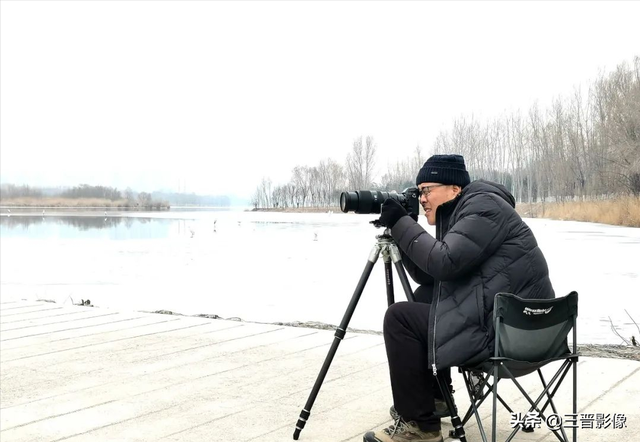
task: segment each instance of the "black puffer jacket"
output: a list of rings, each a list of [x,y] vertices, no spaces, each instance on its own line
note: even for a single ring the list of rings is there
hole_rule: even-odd
[[[424,297],[424,290],[433,290],[432,306],[429,319],[430,337],[428,352],[433,369],[479,362],[490,356],[494,337],[492,319],[494,297],[497,292],[512,293],[524,298],[551,298],[555,296],[548,274],[547,263],[531,231],[514,209],[516,201],[503,185],[482,180],[477,180],[466,186],[457,198],[439,206],[436,212],[436,239],[408,216],[402,217],[391,230],[391,234],[402,251],[416,266],[406,265],[409,274],[423,286],[416,291],[416,297]]]

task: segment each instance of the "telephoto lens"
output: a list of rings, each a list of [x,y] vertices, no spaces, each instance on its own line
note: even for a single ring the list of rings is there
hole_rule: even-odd
[[[405,199],[403,195],[400,195],[394,192],[370,191],[360,190],[362,191],[342,192],[340,199],[340,208],[345,213],[352,211],[359,214],[379,214],[381,211],[381,206],[385,199],[392,198],[396,200],[402,204]]]
[[[417,215],[419,212],[419,203],[420,191],[415,187],[408,187],[400,194],[394,191],[389,192],[377,191],[373,190],[369,191],[366,190],[342,192],[340,196],[340,208],[343,213],[354,212],[360,214],[377,214],[381,213],[381,206],[387,198],[393,199],[399,203],[406,209],[408,213]]]

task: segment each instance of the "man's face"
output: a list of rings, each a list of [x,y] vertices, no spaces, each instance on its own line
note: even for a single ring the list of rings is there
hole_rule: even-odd
[[[429,225],[435,225],[436,219],[436,209],[442,204],[455,198],[460,193],[461,189],[459,186],[453,185],[443,185],[439,183],[433,183],[422,183],[417,187],[421,190],[420,202],[424,210]]]

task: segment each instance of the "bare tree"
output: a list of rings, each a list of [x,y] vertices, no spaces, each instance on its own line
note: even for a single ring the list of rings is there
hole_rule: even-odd
[[[266,208],[272,208],[272,188],[271,190],[272,183],[271,179],[267,177],[263,177],[263,178],[256,191],[255,199],[256,199],[259,207]]]
[[[254,208],[254,210],[257,210],[260,206],[260,192],[258,187],[253,194],[251,198],[251,204]]]
[[[339,203],[339,198],[340,192],[346,190],[347,183],[346,178],[346,173],[342,165],[336,161],[329,159],[328,161],[329,185],[328,192],[330,197],[328,204],[331,206],[337,206]]]
[[[311,184],[308,180],[309,176],[308,167],[304,166],[297,166],[293,169],[292,176],[292,181],[295,187],[296,191],[296,206],[302,205],[304,208],[310,195],[310,188]]]
[[[556,97],[545,110],[534,104],[527,112],[516,111],[482,123],[472,116],[453,119],[450,130],[441,131],[433,141],[433,153],[457,153],[463,155],[472,179],[485,178],[504,184],[519,201],[544,202],[554,200],[562,201],[577,198],[598,198],[624,193],[640,196],[640,57],[635,57],[632,65],[622,64],[613,72],[600,75],[584,95],[578,88],[568,97]],[[279,205],[325,206],[337,205],[340,191],[375,188],[376,144],[371,136],[355,138],[344,167],[330,158],[313,167],[295,166],[290,183],[271,190],[271,181],[264,180],[257,190],[255,201],[267,208],[272,200]],[[418,145],[413,155],[388,165],[378,188],[399,191],[414,183],[415,176],[425,160]]]
[[[362,137],[355,139],[353,143],[352,150],[347,156],[346,164],[346,168],[348,184],[351,189],[366,189],[372,187],[373,183],[374,170],[376,158],[376,146],[372,136],[367,136],[364,145]]]

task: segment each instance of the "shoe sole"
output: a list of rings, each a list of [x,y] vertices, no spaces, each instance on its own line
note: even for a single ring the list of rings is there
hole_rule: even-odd
[[[380,440],[375,437],[375,433],[373,432],[367,432],[363,437],[363,442],[380,442]],[[437,441],[433,441],[436,442],[444,442],[444,438],[443,437],[439,437],[441,438]]]

